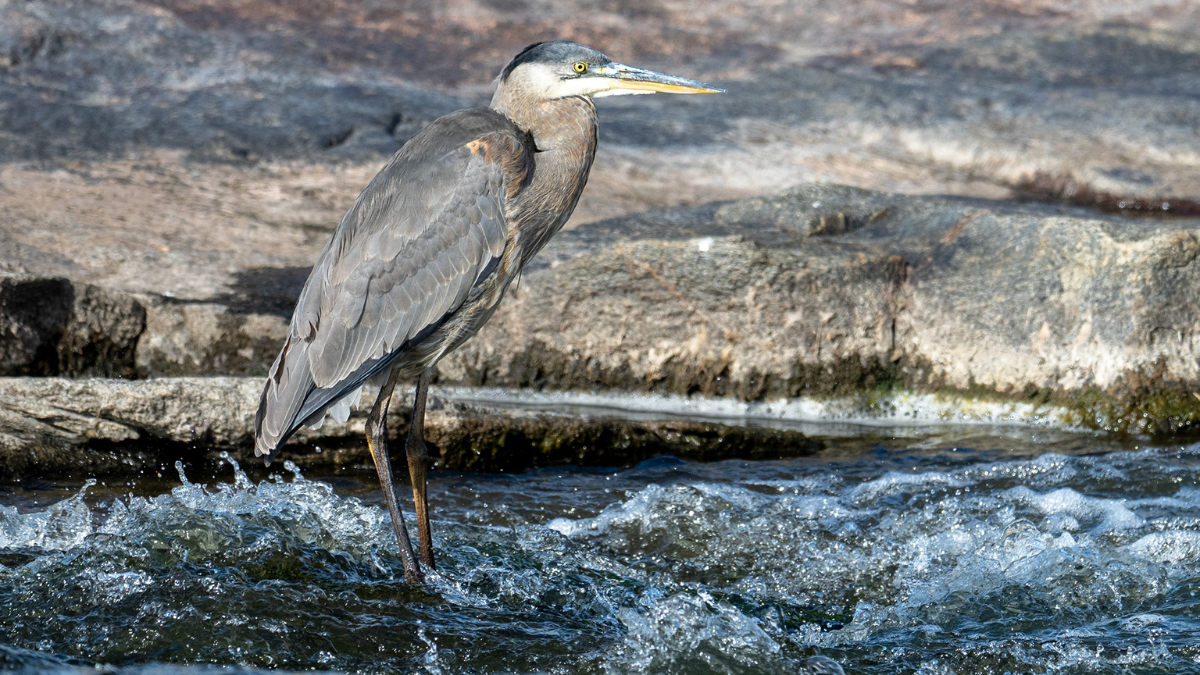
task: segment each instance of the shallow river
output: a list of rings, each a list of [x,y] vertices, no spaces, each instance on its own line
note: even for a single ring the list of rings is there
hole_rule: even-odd
[[[687,463],[665,457],[628,470],[549,470],[517,475],[433,474],[434,531],[441,568],[422,589],[406,584],[371,472],[362,469],[320,479],[289,473],[252,482],[228,464],[208,488],[167,474],[125,486],[27,482],[0,488],[0,667],[47,673],[104,664],[108,673],[178,672],[183,664],[370,672],[513,673],[1144,673],[1200,672],[1200,446],[1116,450],[1077,443],[1002,450],[859,445],[840,456],[768,462]]]

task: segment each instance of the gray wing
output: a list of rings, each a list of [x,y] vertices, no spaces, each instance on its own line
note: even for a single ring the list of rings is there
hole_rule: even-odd
[[[474,287],[494,272],[509,240],[505,212],[511,192],[524,181],[531,167],[531,142],[505,118],[490,109],[459,112],[436,121],[408,143],[371,182],[345,216],[314,267],[297,304],[286,343],[271,370],[256,417],[256,454],[269,456],[303,423],[391,364],[407,345],[424,338],[462,305]]]

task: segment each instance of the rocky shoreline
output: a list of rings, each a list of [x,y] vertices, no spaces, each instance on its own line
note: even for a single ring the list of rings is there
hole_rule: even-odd
[[[776,196],[654,211],[605,221],[562,233],[546,248],[485,330],[440,365],[436,382],[443,385],[713,396],[748,401],[797,397],[946,392],[1006,400],[1050,403],[1077,410],[1082,424],[1109,431],[1158,434],[1189,430],[1200,419],[1198,335],[1200,311],[1190,300],[1200,294],[1200,221],[1185,218],[1132,220],[1069,207],[949,197],[904,196],[829,185],[805,185]],[[63,279],[10,276],[0,281],[0,303],[9,326],[4,375],[134,374],[143,377],[263,374],[286,328],[287,296],[276,302],[272,288],[206,303],[109,291]],[[51,292],[58,293],[60,312],[33,312],[27,297]],[[299,269],[281,291],[297,293],[305,271]]]
[[[1200,310],[1189,300],[1200,295],[1200,222],[1188,219],[1131,220],[1067,207],[960,198],[893,195],[830,185],[806,185],[769,197],[635,214],[564,232],[543,253],[483,331],[438,367],[439,386],[643,394],[750,402],[851,399],[863,410],[898,394],[930,394],[1046,409],[1057,426],[1160,437],[1194,432],[1200,424]],[[62,278],[0,278],[0,304],[6,324],[5,362],[7,375],[66,375],[84,379],[12,379],[1,386],[8,473],[83,462],[78,453],[138,440],[247,452],[262,373],[286,327],[285,313],[270,307],[271,297],[196,304],[110,291]],[[701,421],[619,420],[533,412],[515,416],[483,406],[462,405],[431,417],[430,439],[446,468],[500,470],[557,462],[624,463],[656,453],[709,457],[805,454],[821,446],[800,433]],[[294,457],[307,464],[365,460],[359,420],[297,435]],[[58,293],[58,312],[32,311],[29,297]],[[88,379],[95,374],[141,375],[134,381]],[[321,444],[340,447],[331,455],[312,452]],[[54,458],[35,447],[59,449]]]

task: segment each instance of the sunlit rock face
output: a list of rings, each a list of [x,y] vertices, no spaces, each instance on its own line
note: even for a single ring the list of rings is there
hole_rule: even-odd
[[[545,253],[541,267],[528,273],[492,323],[439,369],[445,383],[571,388],[601,387],[680,394],[697,393],[753,400],[803,396],[840,396],[893,390],[948,391],[1078,406],[1082,423],[1155,433],[1196,423],[1200,409],[1190,393],[1198,381],[1200,314],[1192,300],[1200,290],[1197,220],[1126,220],[1063,207],[956,198],[899,196],[828,185],[807,185],[772,197],[646,214],[594,224],[560,236]]]
[[[238,183],[252,193],[263,169],[284,161],[304,172],[331,163],[372,171],[428,120],[461,106],[487,102],[490,83],[509,58],[529,42],[567,35],[598,47],[617,59],[720,82],[732,93],[722,100],[684,101],[671,97],[602,102],[601,150],[593,179],[607,190],[583,196],[579,222],[652,207],[765,194],[805,181],[833,182],[886,190],[998,197],[1018,191],[1072,198],[1200,200],[1196,133],[1200,14],[1194,4],[972,0],[921,5],[895,0],[842,4],[809,1],[725,3],[463,2],[366,3],[190,1],[9,3],[0,9],[0,160],[89,164],[86,174],[128,199],[144,183],[209,202]],[[222,167],[203,191],[161,179],[197,163]],[[363,184],[352,179],[305,195],[343,208]],[[201,209],[226,221],[253,220],[244,209]],[[287,200],[287,191],[246,202]]]

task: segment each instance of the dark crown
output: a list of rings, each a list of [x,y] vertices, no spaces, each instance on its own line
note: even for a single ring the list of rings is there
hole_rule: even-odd
[[[528,63],[568,64],[578,62],[582,62],[592,65],[611,63],[611,59],[599,51],[572,41],[561,40],[535,43],[525,48],[505,66],[501,74],[501,80],[505,81],[516,67]]]

